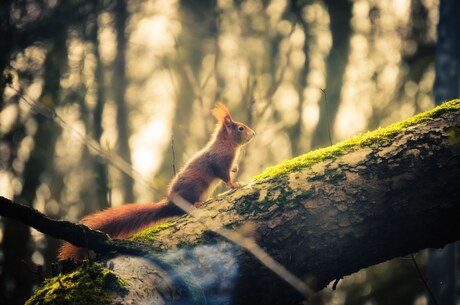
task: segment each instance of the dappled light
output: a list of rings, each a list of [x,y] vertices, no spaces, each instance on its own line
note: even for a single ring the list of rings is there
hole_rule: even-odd
[[[113,206],[120,206],[131,200],[135,202],[157,202],[166,195],[170,180],[210,139],[216,122],[210,111],[218,101],[225,103],[235,119],[253,128],[257,136],[238,155],[239,167],[236,181],[249,181],[268,167],[318,148],[324,148],[368,131],[387,126],[434,107],[434,99],[436,26],[439,20],[439,0],[362,0],[338,2],[330,1],[247,0],[187,1],[103,1],[97,4],[59,1],[24,1],[7,5],[10,24],[18,31],[17,38],[2,56],[2,74],[12,76],[11,84],[2,81],[0,112],[0,196],[23,201],[53,218],[77,221],[85,215]],[[395,277],[409,278],[406,261],[399,259],[357,273],[340,281],[335,292],[321,292],[325,304],[380,304],[384,297],[378,286],[390,286]],[[0,240],[7,234],[18,234],[26,264],[51,266],[59,243],[35,230],[24,232],[1,219]],[[238,278],[238,264],[231,255],[228,262],[212,261],[217,247],[206,246],[202,249],[187,250],[208,252],[209,263],[221,268],[231,264],[231,269],[219,270],[203,280],[205,286],[219,281],[219,272],[230,272]],[[411,284],[407,291],[398,290],[397,295],[412,304],[426,304],[426,299],[420,296],[421,288]],[[16,278],[0,282],[11,295],[15,294]],[[8,248],[0,251],[0,265],[9,262]],[[26,286],[28,296],[39,281],[33,278]],[[222,303],[231,303],[231,296],[220,296]],[[229,292],[235,283],[220,283]],[[169,255],[189,255],[177,252]]]

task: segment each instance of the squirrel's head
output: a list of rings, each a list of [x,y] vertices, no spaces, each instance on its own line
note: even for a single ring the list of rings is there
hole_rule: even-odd
[[[212,111],[212,113],[222,127],[224,132],[235,142],[240,145],[246,144],[252,140],[255,135],[254,131],[243,123],[233,121],[229,111],[225,105],[219,102],[218,102],[215,107]]]

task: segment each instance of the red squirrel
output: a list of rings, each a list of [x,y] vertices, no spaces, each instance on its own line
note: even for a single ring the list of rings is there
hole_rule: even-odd
[[[240,186],[239,182],[232,180],[230,172],[235,172],[239,169],[234,163],[241,147],[253,139],[255,132],[244,124],[233,120],[226,106],[221,103],[217,103],[211,114],[217,119],[217,124],[210,140],[205,147],[194,156],[179,172],[170,183],[166,198],[157,203],[149,203],[145,204],[135,203],[107,209],[85,217],[79,222],[93,229],[103,231],[113,238],[127,238],[153,224],[163,221],[167,218],[186,214],[167,198],[172,194],[177,194],[192,204],[196,205],[205,200],[217,185],[220,178],[229,188],[236,188]],[[64,243],[59,252],[58,259],[62,260],[67,259],[77,260],[85,258],[88,254],[85,249],[76,247],[69,243]]]

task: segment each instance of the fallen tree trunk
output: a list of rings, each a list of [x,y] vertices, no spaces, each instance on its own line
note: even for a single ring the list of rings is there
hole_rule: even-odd
[[[316,151],[289,161],[267,171],[242,188],[217,197],[200,208],[201,215],[210,226],[218,224],[250,236],[277,261],[317,289],[322,289],[330,282],[369,266],[430,247],[440,247],[460,238],[460,141],[460,100],[455,100],[424,114],[403,122],[355,138],[332,147]],[[100,262],[122,277],[127,288],[121,292],[104,288],[110,294],[109,303],[170,304],[297,304],[303,297],[258,261],[252,254],[215,234],[200,222],[188,215],[160,225],[137,235],[134,239],[148,243],[153,253],[145,257],[120,255],[104,256]],[[76,294],[79,281],[88,273],[83,267],[82,271],[52,279],[29,300],[29,304],[48,304],[44,297],[57,282],[63,283],[61,291],[54,291],[54,295],[67,296],[93,293],[88,290]]]

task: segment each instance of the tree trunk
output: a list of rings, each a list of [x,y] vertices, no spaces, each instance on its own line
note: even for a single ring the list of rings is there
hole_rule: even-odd
[[[349,54],[349,43],[352,32],[351,22],[353,5],[353,1],[343,1],[325,0],[325,3],[328,8],[330,19],[330,29],[332,37],[332,45],[327,60],[327,75],[326,83],[327,101],[322,100],[320,103],[320,114],[318,123],[313,138],[311,147],[315,148],[328,146],[331,140],[334,144],[332,133],[334,132],[329,129],[333,126],[339,106],[340,106],[342,85]]]
[[[100,143],[101,138],[103,131],[102,122],[102,118],[105,101],[105,87],[104,68],[100,52],[100,42],[98,37],[99,31],[98,18],[100,14],[100,8],[98,4],[96,8],[95,19],[90,36],[94,49],[95,62],[96,60],[94,75],[96,83],[96,103],[93,114],[92,126],[93,128],[93,135],[95,140]],[[107,172],[107,166],[99,157],[95,157],[93,162],[94,162],[95,179],[98,205],[99,205],[99,209],[110,207],[111,203],[109,201],[109,178]]]
[[[440,247],[460,238],[459,216],[460,210],[458,182],[460,178],[460,100],[455,100],[428,113],[374,132],[365,134],[329,148],[316,151],[286,162],[269,170],[241,188],[206,203],[198,211],[209,228],[217,225],[249,235],[278,262],[317,289],[322,289],[330,282],[369,266],[430,247]],[[263,265],[245,250],[223,239],[190,216],[185,216],[173,221],[162,224],[136,236],[135,240],[148,242],[153,252],[151,256],[145,258],[120,256],[103,260],[115,273],[127,280],[129,293],[119,293],[111,302],[125,304],[134,300],[140,303],[147,300],[152,304],[206,303],[211,304],[298,304],[302,298],[296,291]],[[63,289],[60,293],[71,294],[73,287],[61,277]],[[38,304],[39,294],[46,290],[46,286],[28,304]],[[255,230],[242,229],[242,225],[249,225]],[[78,276],[72,278],[72,283],[78,282]]]
[[[457,29],[460,27],[460,19],[457,18],[460,11],[460,2],[453,0],[443,0],[440,4],[440,18],[437,30],[438,39],[436,47],[436,76],[434,89],[435,101],[438,105],[448,98],[456,98],[460,97],[460,35]],[[429,298],[429,305],[433,305],[437,303],[445,305],[452,305],[456,304],[458,273],[458,261],[457,248],[455,244],[451,244],[443,249],[436,250],[431,248],[428,252],[428,283],[432,290],[436,302]]]
[[[309,25],[306,20],[304,20],[303,12],[303,8],[297,1],[292,1],[291,8],[296,17],[296,20],[299,24],[303,31],[305,36],[305,40],[302,49],[305,59],[302,68],[299,73],[297,90],[299,97],[299,103],[297,107],[297,112],[299,115],[298,120],[288,130],[291,141],[291,149],[292,155],[297,156],[300,152],[301,142],[305,137],[302,136],[303,117],[302,115],[304,107],[305,93],[305,89],[307,85],[307,76],[310,71],[310,43],[309,39],[310,33]]]
[[[13,38],[13,33],[12,26],[10,18],[10,14],[11,6],[13,1],[9,0],[0,2],[0,39],[2,42],[0,45],[0,111],[3,106],[3,97],[4,89],[7,83],[3,80],[5,69],[9,64],[12,45],[11,42]]]
[[[129,145],[129,136],[128,111],[125,98],[127,82],[126,77],[126,33],[125,33],[128,16],[127,1],[123,0],[118,0],[115,2],[114,13],[114,19],[117,41],[117,47],[116,56],[114,62],[113,82],[114,90],[114,97],[117,108],[117,119],[116,117],[118,133],[118,149],[120,156],[130,164],[131,164],[131,153]],[[124,173],[122,175],[122,186],[125,202],[133,202],[134,198],[133,181],[129,176]]]
[[[460,4],[458,1],[450,0],[442,0],[440,7],[440,19],[437,30],[437,37],[438,39],[436,47],[436,63],[435,96],[435,100],[438,104],[446,100],[459,97],[460,87],[460,32],[457,30],[460,25],[460,19],[457,18],[457,15],[460,11]]]
[[[32,244],[30,229],[22,224],[6,218],[3,223],[3,232],[2,245],[3,259],[2,263],[3,269],[0,275],[0,294],[4,296],[9,304],[23,304],[27,297],[32,291],[32,287],[37,284],[37,280],[26,266],[31,266]],[[15,197],[32,205],[35,200],[37,189],[40,185],[44,174],[51,168],[53,159],[49,156],[54,150],[59,131],[53,122],[37,114],[37,130],[34,135],[34,147],[24,169],[22,192]],[[42,103],[54,107],[60,103],[59,91],[60,85],[60,78],[66,65],[66,32],[63,28],[58,34],[46,57],[44,69],[44,82],[43,91],[40,99]]]

